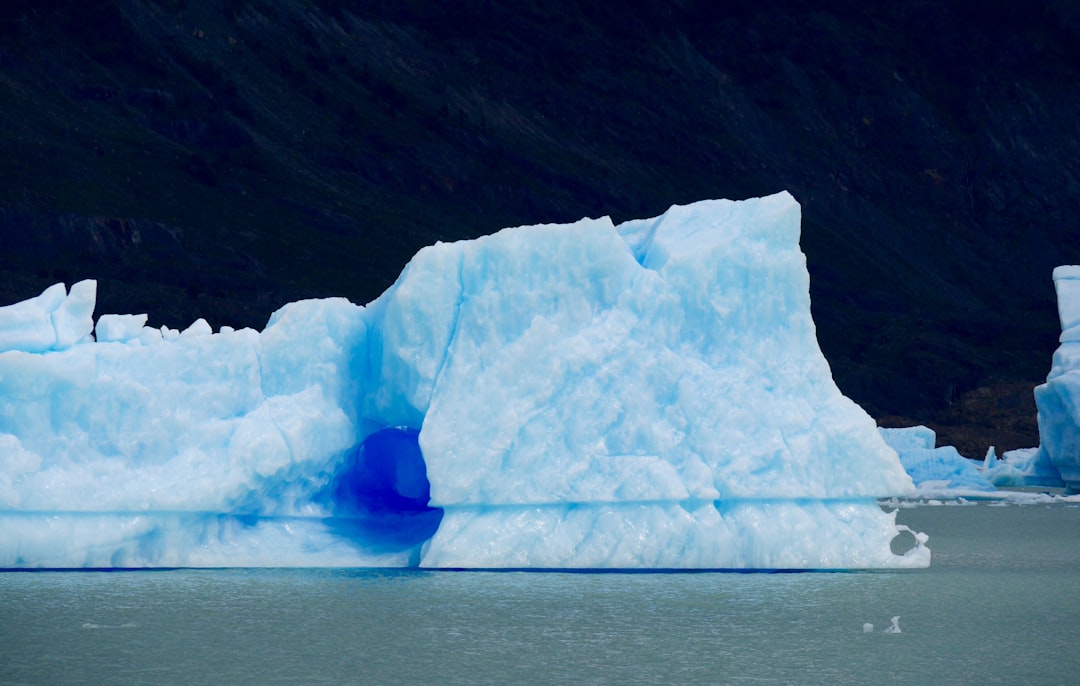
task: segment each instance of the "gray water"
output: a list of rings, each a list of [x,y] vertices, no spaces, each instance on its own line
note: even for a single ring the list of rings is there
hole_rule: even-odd
[[[0,684],[1066,684],[1080,681],[1080,506],[1058,505],[921,507],[901,510],[899,521],[929,534],[935,560],[927,571],[759,574],[492,573],[355,570],[187,570],[144,572],[17,572],[0,574]],[[896,614],[903,633],[883,633]]]

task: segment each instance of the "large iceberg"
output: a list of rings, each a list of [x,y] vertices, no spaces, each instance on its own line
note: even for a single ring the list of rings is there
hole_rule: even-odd
[[[661,217],[615,225],[608,218],[507,229],[488,237],[421,249],[389,290],[364,308],[339,298],[290,303],[274,314],[263,331],[223,329],[217,334],[201,319],[184,331],[146,327],[146,316],[104,315],[92,326],[94,282],[52,287],[39,297],[0,310],[0,567],[291,566],[419,566],[433,568],[861,568],[926,566],[930,558],[923,534],[906,533],[908,551],[894,554],[892,542],[904,529],[877,499],[913,493],[913,483],[864,411],[839,392],[817,343],[810,312],[808,272],[798,245],[801,209],[789,194],[737,202],[720,200],[673,207]]]

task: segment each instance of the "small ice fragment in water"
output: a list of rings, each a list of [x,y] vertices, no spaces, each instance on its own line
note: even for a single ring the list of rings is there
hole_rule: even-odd
[[[128,622],[116,625],[93,623],[95,622],[86,622],[82,624],[82,629],[106,629],[129,628],[137,627],[137,624],[133,622]]]
[[[867,622],[862,625],[863,633],[872,633],[874,630],[874,624]]]
[[[899,616],[895,616],[891,618],[891,625],[884,630],[885,633],[902,633],[899,624]]]

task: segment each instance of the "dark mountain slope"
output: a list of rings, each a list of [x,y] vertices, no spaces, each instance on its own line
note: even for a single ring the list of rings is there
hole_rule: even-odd
[[[455,4],[329,0],[18,1],[0,10],[0,300],[8,302],[33,295],[55,280],[99,279],[99,312],[149,312],[153,324],[184,326],[199,315],[215,324],[262,326],[272,309],[297,298],[338,294],[366,303],[388,286],[415,250],[434,241],[473,237],[506,226],[610,214],[615,220],[659,214],[670,205],[711,197],[747,197],[788,189],[801,201],[818,337],[842,389],[884,422],[925,422],[969,454],[1037,443],[1030,389],[1045,376],[1058,333],[1050,271],[1057,264],[1080,261],[1079,211],[1080,13],[1063,2],[894,2],[885,10],[854,2],[762,1],[739,11],[716,11],[712,2],[530,3],[472,0]]]

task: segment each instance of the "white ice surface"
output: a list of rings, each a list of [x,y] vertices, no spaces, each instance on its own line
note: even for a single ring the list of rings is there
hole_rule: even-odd
[[[905,555],[892,554],[889,543],[901,530],[876,499],[914,493],[912,482],[865,412],[838,391],[816,341],[804,258],[798,247],[800,209],[790,194],[744,201],[705,201],[616,227],[607,219],[510,229],[476,240],[421,249],[387,293],[364,308],[340,299],[294,302],[274,314],[263,331],[223,329],[215,335],[203,319],[183,331],[150,328],[139,318],[106,316],[98,320],[98,343],[91,340],[92,281],[65,296],[62,285],[0,313],[0,567],[234,565],[418,565],[430,567],[843,568],[926,566],[930,554],[921,541]],[[406,519],[380,512],[364,495],[374,472],[355,471],[367,436],[388,427],[418,441],[430,483],[431,505],[443,511],[430,540],[402,541],[392,533]],[[400,464],[394,483],[416,483]]]

